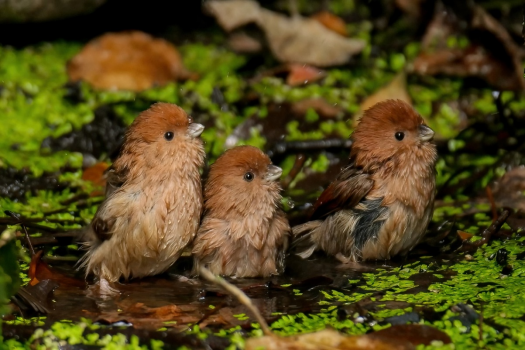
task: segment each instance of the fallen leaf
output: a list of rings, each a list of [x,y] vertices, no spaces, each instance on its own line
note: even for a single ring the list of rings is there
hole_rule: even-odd
[[[363,112],[379,102],[389,99],[399,99],[411,105],[412,101],[410,96],[407,91],[406,74],[402,71],[396,75],[392,81],[385,86],[381,88],[371,95],[364,100],[363,101],[360,106],[360,110],[354,115],[354,128],[357,123]]]
[[[156,86],[162,86],[172,81],[193,77],[183,66],[180,54],[172,44],[163,39],[155,38],[145,33],[137,31],[115,33],[107,33],[88,42],[81,51],[68,62],[67,70],[70,81],[84,80],[97,89],[141,91]]]
[[[469,3],[462,7],[452,2],[452,11],[441,11],[437,9],[434,18],[428,28],[423,40],[423,50],[413,63],[412,70],[416,73],[423,75],[436,75],[441,74],[462,77],[475,77],[483,80],[496,89],[519,91],[525,90],[525,81],[523,77],[520,49],[505,28],[480,6]],[[460,33],[461,23],[457,23],[458,14],[453,11],[456,6],[458,6],[457,12],[468,18],[465,33],[469,40],[469,45],[464,48],[448,48],[445,43],[447,38],[452,36],[457,37]]]
[[[234,33],[229,36],[228,41],[228,45],[230,49],[238,53],[256,53],[262,50],[262,44],[256,39],[250,36],[245,33]]]
[[[157,329],[161,327],[171,327],[175,328],[184,327],[189,323],[193,323],[199,320],[202,315],[197,308],[189,305],[183,305],[179,306],[172,304],[156,307],[149,307],[142,303],[138,302],[130,304],[124,300],[123,302],[117,303],[118,307],[117,309],[104,310],[102,309],[97,312],[92,312],[84,309],[84,314],[97,321],[111,324],[122,322],[131,323],[134,327],[144,329]]]
[[[347,37],[348,33],[346,28],[346,24],[343,19],[327,11],[321,11],[311,16],[311,18],[316,20],[328,29],[343,36]]]
[[[266,70],[260,73],[249,82],[253,84],[264,77],[273,76],[286,76],[286,83],[291,86],[305,85],[320,80],[326,76],[326,71],[305,64],[287,63],[289,64],[284,64],[277,67]]]
[[[57,282],[47,279],[45,279],[34,285],[29,284],[29,285],[20,288],[17,292],[15,302],[18,298],[22,300],[25,305],[24,306],[27,310],[27,305],[31,306],[32,310],[42,313],[49,313],[52,311],[52,307],[49,302],[49,298],[55,289],[59,286]],[[22,308],[21,304],[18,306]]]
[[[332,329],[325,329],[317,332],[288,337],[268,336],[247,339],[245,350],[253,350],[263,348],[267,350],[289,349],[300,350],[320,349],[329,350],[408,350],[416,349],[417,345],[430,345],[433,340],[441,341],[446,344],[451,343],[450,337],[444,333],[430,326],[418,325],[398,325],[383,330],[360,336],[346,336]]]
[[[294,86],[304,85],[320,80],[326,76],[326,72],[310,66],[302,64],[288,64],[289,73],[286,80],[287,85]]]
[[[510,170],[504,174],[502,178],[495,183],[492,190],[497,207],[507,207],[523,211],[525,212],[525,166],[520,166]]]
[[[68,276],[58,271],[51,268],[48,264],[41,260],[41,257],[44,251],[39,251],[34,255],[33,255],[29,266],[28,275],[30,279],[29,285],[33,286],[37,285],[41,281],[48,279],[57,282],[61,286],[68,286],[83,287],[87,284],[85,281],[76,279]]]
[[[100,189],[95,190],[90,193],[90,196],[99,196],[104,194],[104,188],[106,184],[106,179],[104,173],[109,166],[109,164],[105,162],[99,162],[84,170],[82,176],[82,180],[90,181],[94,185]]]
[[[457,230],[457,234],[460,238],[462,241],[467,240],[474,236],[471,234],[467,232],[459,230]]]
[[[236,28],[249,23],[254,23],[264,31],[270,48],[275,57],[282,62],[291,63],[303,63],[318,66],[329,66],[343,64],[347,62],[351,56],[361,52],[367,43],[359,39],[348,39],[326,28],[316,20],[299,16],[289,17],[261,8],[257,2],[252,0],[228,0],[226,1],[208,1],[204,3],[204,9],[210,12],[217,20],[223,29],[230,31]]]
[[[297,114],[303,115],[311,108],[322,117],[328,119],[336,118],[337,117],[344,113],[343,109],[335,105],[328,103],[324,99],[320,98],[313,98],[309,99],[305,99],[292,104],[292,111]]]

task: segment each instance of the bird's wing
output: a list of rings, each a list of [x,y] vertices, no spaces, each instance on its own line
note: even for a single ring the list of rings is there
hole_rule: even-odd
[[[329,215],[338,210],[346,208],[352,208],[362,201],[372,188],[374,183],[370,175],[364,172],[352,164],[343,170],[339,177],[327,187],[317,200],[313,207],[312,214],[309,220],[314,220],[321,219]]]
[[[123,185],[126,181],[128,174],[128,168],[122,168],[116,169],[113,164],[105,171],[104,175],[106,179],[106,198],[110,197],[112,193]]]
[[[113,227],[115,223],[115,219],[109,218],[104,218],[100,213],[100,208],[91,223],[91,226],[95,235],[100,242],[102,242],[112,237]]]
[[[103,241],[107,240],[111,237],[115,220],[114,218],[108,218],[103,214],[107,211],[103,209],[108,203],[110,198],[126,181],[128,173],[128,168],[115,168],[113,164],[106,170],[104,175],[106,179],[106,198],[99,208],[92,221],[91,226],[95,235],[99,241]]]

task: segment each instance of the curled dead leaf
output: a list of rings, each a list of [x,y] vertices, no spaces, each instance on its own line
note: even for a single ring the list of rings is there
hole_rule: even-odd
[[[325,77],[326,76],[326,72],[310,66],[302,64],[288,64],[289,73],[287,77],[286,83],[291,86],[296,86],[303,85],[317,81]]]
[[[347,63],[350,57],[362,51],[366,45],[365,41],[358,39],[348,39],[330,30],[314,19],[297,16],[289,17],[261,8],[257,2],[252,0],[228,0],[224,1],[206,1],[203,8],[214,16],[223,29],[230,31],[236,28],[249,23],[254,23],[264,31],[270,48],[275,57],[282,62],[295,63],[303,63],[318,66],[329,66]]]
[[[474,236],[471,234],[467,232],[459,230],[457,230],[457,234],[460,238],[462,240],[467,240]]]
[[[525,166],[521,166],[513,169],[504,174],[502,178],[494,185],[493,191],[494,197],[497,207],[507,207],[519,210],[525,212]]]
[[[89,196],[99,196],[104,194],[104,188],[106,184],[106,179],[104,173],[109,166],[109,164],[105,162],[99,162],[84,170],[82,174],[82,179],[90,182],[94,185],[99,188],[91,192]]]
[[[346,23],[339,17],[329,12],[325,11],[321,11],[310,17],[316,20],[328,29],[343,36],[347,37],[348,33],[346,27]]]
[[[332,119],[338,117],[344,113],[343,109],[335,105],[329,103],[325,100],[321,98],[312,98],[303,100],[293,103],[291,107],[293,112],[299,115],[303,115],[307,113],[308,109],[312,108],[317,113],[323,118]]]
[[[438,7],[423,39],[423,50],[415,60],[411,68],[416,73],[423,75],[436,75],[441,74],[462,77],[474,77],[484,80],[495,89],[521,91],[525,90],[525,82],[523,78],[520,49],[504,27],[482,8],[472,2],[462,6],[454,2],[447,2],[453,11],[445,11],[442,7]],[[465,34],[470,42],[466,48],[449,48],[446,43],[448,37],[458,37],[462,32],[461,28],[465,26],[458,22],[458,16],[454,10],[462,14],[466,22]]]
[[[193,77],[183,66],[180,54],[173,45],[163,39],[155,38],[145,33],[138,31],[131,31],[118,33],[107,33],[88,42],[81,51],[68,62],[67,71],[70,81],[84,80],[97,89],[141,91],[156,86],[162,86],[172,81]]]
[[[46,263],[41,259],[43,252],[42,250],[32,256],[28,272],[28,276],[30,279],[29,285],[34,286],[44,280],[51,280],[57,282],[61,286],[85,287],[86,283],[85,281],[73,278],[66,275],[52,268]]]
[[[335,330],[327,329],[312,333],[289,337],[267,336],[256,338],[251,338],[246,341],[246,350],[253,350],[263,348],[267,350],[285,350],[289,349],[300,350],[320,349],[333,350],[411,350],[422,344],[429,345],[435,340],[443,342],[445,344],[451,343],[450,337],[444,333],[430,326],[418,325],[407,325],[393,326],[383,330],[360,336],[347,336],[340,333]]]
[[[389,99],[399,99],[410,104],[412,104],[411,98],[407,91],[406,74],[402,71],[397,74],[391,82],[384,86],[368,97],[361,103],[359,112],[354,115],[354,128],[358,121],[358,120],[364,111],[371,107],[379,102]]]

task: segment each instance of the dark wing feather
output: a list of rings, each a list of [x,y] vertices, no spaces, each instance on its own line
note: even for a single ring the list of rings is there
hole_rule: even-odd
[[[93,231],[98,239],[98,240],[103,241],[107,240],[111,237],[113,229],[113,225],[115,224],[115,220],[113,219],[104,219],[99,216],[101,215],[96,215],[91,223],[91,224]]]
[[[351,164],[350,166],[343,170],[337,179],[329,185],[317,200],[313,207],[312,213],[310,219],[311,220],[321,219],[343,208],[351,208],[357,205],[370,191],[373,187],[374,183],[369,174]]]
[[[110,196],[113,192],[122,186],[126,181],[128,173],[128,168],[119,169],[119,170],[115,169],[113,165],[105,171],[106,183],[106,198]]]
[[[112,219],[102,218],[100,214],[100,210],[102,206],[106,205],[109,197],[118,189],[125,183],[128,172],[127,168],[117,170],[113,165],[106,170],[104,175],[106,178],[106,199],[97,212],[91,224],[93,231],[98,239],[102,241],[108,240],[111,236],[113,231],[113,226],[116,220]]]

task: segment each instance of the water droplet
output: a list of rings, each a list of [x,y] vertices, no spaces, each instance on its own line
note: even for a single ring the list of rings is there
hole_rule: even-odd
[[[288,199],[288,205],[292,210],[295,206],[295,204],[293,200],[292,199]]]

